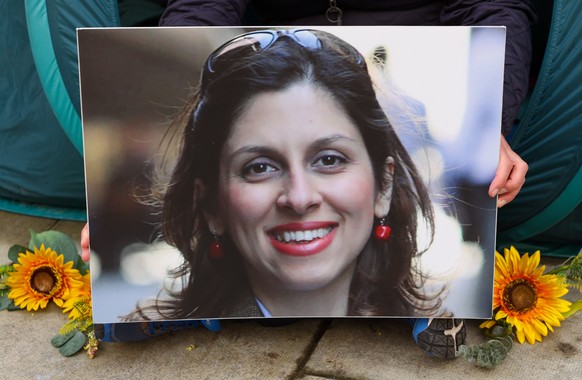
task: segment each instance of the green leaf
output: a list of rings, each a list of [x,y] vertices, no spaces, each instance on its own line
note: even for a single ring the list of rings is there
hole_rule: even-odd
[[[9,306],[14,305],[13,302],[14,301],[6,296],[0,296],[0,311],[8,308]]]
[[[571,304],[569,312],[563,313],[564,317],[567,318],[571,316],[582,309],[582,299],[581,299]]]
[[[66,343],[78,332],[77,330],[73,330],[68,333],[63,335],[59,334],[55,335],[51,340],[51,345],[54,347],[58,348],[62,346]]]
[[[85,335],[81,331],[77,331],[71,339],[70,339],[63,345],[59,348],[59,352],[66,357],[71,356],[76,353],[80,351],[85,346],[87,339]]]
[[[30,241],[29,242],[29,247],[30,249],[34,249],[35,246],[40,247],[42,243],[40,241],[39,242],[37,237],[38,235],[34,230],[30,229],[29,230],[31,237]]]
[[[20,254],[21,253],[25,253],[28,249],[25,247],[18,245],[14,245],[9,249],[8,254],[8,258],[12,261],[10,262],[16,263],[18,262],[18,258]]]
[[[46,231],[39,233],[30,230],[31,238],[29,245],[31,249],[40,248],[43,243],[45,248],[49,248],[64,256],[65,263],[73,260],[73,266],[76,268],[80,259],[80,257],[76,246],[72,239],[67,235],[61,232],[52,230]]]
[[[74,267],[79,270],[80,274],[84,276],[90,268],[89,264],[80,260],[79,261],[77,267]]]
[[[13,303],[12,303],[8,305],[7,310],[10,311],[15,311],[24,310],[19,306],[17,306]]]
[[[492,368],[496,367],[506,359],[513,345],[513,340],[509,335],[504,337],[499,337],[479,345],[473,345],[469,346],[465,345],[461,345],[457,351],[456,356],[465,358],[470,363],[472,363],[479,367],[486,368]]]

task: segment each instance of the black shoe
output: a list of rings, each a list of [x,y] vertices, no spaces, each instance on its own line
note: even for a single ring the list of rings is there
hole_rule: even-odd
[[[465,344],[466,336],[466,328],[463,320],[450,318],[443,319],[423,318],[410,319],[413,326],[413,336],[416,343],[423,351],[432,356],[442,358],[455,358],[459,346]]]
[[[100,324],[94,324],[95,335],[98,340],[108,342],[132,342],[146,340],[174,331],[202,326],[211,331],[220,331],[220,325],[218,320],[191,320],[187,321],[141,322],[116,323]]]

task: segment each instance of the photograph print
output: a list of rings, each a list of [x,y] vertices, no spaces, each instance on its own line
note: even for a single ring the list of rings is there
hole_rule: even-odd
[[[79,28],[78,37],[94,322],[99,323],[201,319],[292,317],[448,317],[486,319],[491,317],[497,202],[486,193],[499,161],[505,32],[504,27],[374,27],[227,28],[223,27],[146,28]]]

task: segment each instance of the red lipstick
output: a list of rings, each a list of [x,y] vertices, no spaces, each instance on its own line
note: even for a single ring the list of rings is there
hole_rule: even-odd
[[[319,253],[331,244],[335,236],[337,223],[333,222],[307,222],[303,223],[290,223],[274,227],[268,231],[271,244],[278,251],[283,254],[293,256],[307,256]],[[318,230],[319,229],[332,229],[322,237],[316,237],[309,240],[291,240],[287,242],[278,240],[275,236],[280,236],[285,233],[295,234],[299,232]]]

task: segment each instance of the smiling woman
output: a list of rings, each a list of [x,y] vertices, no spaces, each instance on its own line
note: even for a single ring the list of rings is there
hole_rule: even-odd
[[[421,253],[416,242],[418,222],[422,219],[432,237],[434,226],[432,206],[425,186],[377,100],[365,60],[352,46],[325,31],[303,30],[260,30],[236,37],[215,50],[206,61],[198,90],[174,121],[174,126],[183,128],[183,142],[169,184],[159,199],[162,210],[162,230],[165,240],[178,248],[186,261],[174,274],[184,280],[184,287],[136,310],[127,320],[282,316],[412,316],[435,315],[441,310],[439,293],[428,295],[423,292],[424,276],[416,266]]]
[[[364,142],[358,129],[345,112],[326,91],[309,83],[300,83],[282,91],[257,95],[246,105],[245,110],[233,125],[231,133],[222,150],[219,185],[221,217],[212,222],[220,225],[219,234],[229,231],[247,265],[249,279],[255,295],[264,304],[269,304],[268,310],[274,315],[346,315],[348,308],[348,293],[358,257],[370,236],[376,204],[378,218],[386,216],[389,206],[382,192],[390,192],[391,184],[384,191],[376,187],[371,163]],[[305,303],[304,292],[314,292],[312,302]],[[287,299],[283,302],[278,302],[285,295]]]

